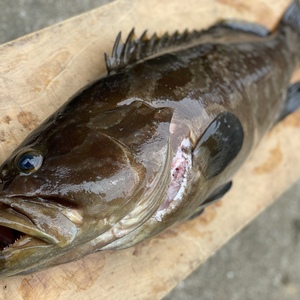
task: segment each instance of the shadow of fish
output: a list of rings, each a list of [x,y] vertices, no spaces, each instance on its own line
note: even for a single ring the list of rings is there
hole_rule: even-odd
[[[123,45],[118,34],[111,56],[105,55],[108,74],[77,93],[74,97],[27,137],[23,142],[1,166],[0,217],[0,277],[33,271],[79,258],[89,253],[101,250],[126,248],[160,232],[172,224],[191,218],[201,213],[205,207],[224,195],[230,189],[232,176],[241,165],[266,131],[279,120],[299,106],[300,89],[298,84],[287,93],[291,74],[300,63],[300,8],[295,2],[287,11],[277,29],[271,33],[259,25],[237,22],[221,22],[207,30],[151,36],[150,40],[145,32],[138,40],[132,31]]]

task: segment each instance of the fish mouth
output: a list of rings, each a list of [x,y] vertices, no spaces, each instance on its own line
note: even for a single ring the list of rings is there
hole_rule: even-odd
[[[2,251],[12,245],[17,241],[26,235],[26,234],[22,232],[8,227],[2,226],[0,226],[0,251]]]
[[[54,237],[39,229],[30,221],[30,219],[16,211],[10,207],[1,205],[0,222],[0,251],[3,251],[15,245],[17,241],[19,241],[28,237],[33,237],[45,242],[48,244],[55,244],[58,242]]]
[[[16,197],[10,198],[0,198],[0,250],[2,253],[16,249],[31,247],[35,245],[55,245],[59,247],[64,247],[72,242],[77,234],[77,226],[68,217],[63,214],[59,208],[55,206],[52,207],[48,205],[41,199],[27,199]]]

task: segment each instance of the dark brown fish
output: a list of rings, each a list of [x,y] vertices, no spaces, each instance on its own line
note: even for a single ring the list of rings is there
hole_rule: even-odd
[[[230,189],[232,176],[241,165],[266,131],[280,119],[299,106],[300,88],[296,85],[287,93],[292,72],[300,64],[300,8],[295,2],[288,10],[276,30],[270,34],[265,28],[253,24],[229,22],[220,23],[204,31],[177,33],[148,39],[146,33],[136,40],[133,30],[123,45],[118,35],[111,57],[106,56],[108,75],[98,80],[79,92],[66,104],[27,137],[24,141],[1,166],[0,217],[0,277],[33,271],[79,258],[89,253],[101,250],[126,248],[160,232],[170,225],[196,216],[208,205],[223,195]]]

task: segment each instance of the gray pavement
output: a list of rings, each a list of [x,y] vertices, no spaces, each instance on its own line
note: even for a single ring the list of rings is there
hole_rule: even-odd
[[[167,296],[164,300],[175,300],[179,299],[190,300],[200,299],[207,300],[300,300],[300,182],[298,182],[277,201],[242,231],[205,263],[180,284]]]
[[[190,300],[198,299],[207,300],[233,300],[237,299],[248,300],[300,300],[300,180],[276,202],[273,206],[268,209],[184,281],[177,286],[164,300],[172,300],[183,299]],[[0,44],[37,30],[99,6],[110,0],[0,0]]]

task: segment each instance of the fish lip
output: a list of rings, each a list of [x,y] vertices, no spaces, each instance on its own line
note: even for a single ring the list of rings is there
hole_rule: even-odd
[[[32,238],[40,240],[49,244],[57,244],[58,240],[53,236],[38,228],[32,223],[28,217],[20,213],[12,208],[6,205],[5,210],[1,209],[0,216],[0,226],[11,229],[15,231],[20,233],[20,237],[15,239],[12,244],[8,244],[2,251],[6,251],[10,249],[12,245],[13,245],[20,239],[26,236],[32,237]],[[9,216],[10,213],[11,219]],[[1,204],[1,198],[0,201]]]
[[[64,215],[65,211],[61,212],[58,206],[40,198],[17,196],[4,196],[0,194],[0,225],[10,229],[12,236],[6,236],[6,229],[0,228],[0,278],[26,273],[39,268],[39,266],[50,264],[55,258],[71,249],[73,245],[73,241],[77,235],[77,227],[68,217]],[[56,229],[60,223],[55,222],[56,216],[61,222],[61,228]],[[37,206],[36,213],[30,214]],[[41,223],[37,218],[41,215]],[[49,223],[46,222],[48,217],[50,217]],[[22,233],[21,237],[17,234]],[[52,225],[55,227],[53,231]],[[18,236],[17,240],[14,236]]]
[[[14,241],[14,243],[4,248],[0,252],[0,279],[1,277],[1,263],[3,262],[7,262],[10,258],[11,257],[17,255],[18,257],[18,253],[20,253],[24,251],[28,251],[32,253],[33,250],[35,250],[43,248],[43,249],[55,246],[54,244],[51,244],[39,238],[35,237],[31,235],[26,234]],[[23,258],[25,257],[24,255]]]
[[[51,259],[50,250],[55,249],[55,245],[50,244],[40,239],[26,234],[9,246],[0,251],[0,279],[7,277],[24,273],[25,274],[32,269],[36,267],[42,263],[45,258]],[[32,260],[31,258],[32,256],[38,259]],[[44,256],[46,252],[48,255]]]
[[[20,222],[21,223],[13,223],[8,225],[0,220],[0,226],[12,229],[21,233],[22,235],[22,237],[26,235],[26,236],[30,236],[51,244],[57,244],[58,242],[56,238],[44,232],[33,225],[31,226],[23,226],[25,225]]]
[[[27,236],[33,238],[30,240],[42,241],[45,247],[45,243],[50,246],[65,247],[73,241],[77,234],[77,225],[71,221],[70,218],[60,211],[60,208],[55,205],[50,205],[40,197],[37,198],[33,197],[29,199],[20,195],[16,196],[0,197],[0,226],[14,230],[21,233],[22,237]],[[10,247],[15,244],[18,239],[16,239],[10,244],[3,248],[1,252],[6,251],[15,250],[19,247]],[[44,214],[45,207],[54,217],[47,223],[49,216]],[[37,212],[35,216],[32,216],[33,206]],[[55,224],[56,219],[62,219],[61,223],[57,222]],[[40,217],[43,222],[39,223],[38,218]],[[30,247],[34,246],[34,241],[30,246]],[[22,248],[26,247],[22,244]],[[58,230],[53,230],[54,227]]]

